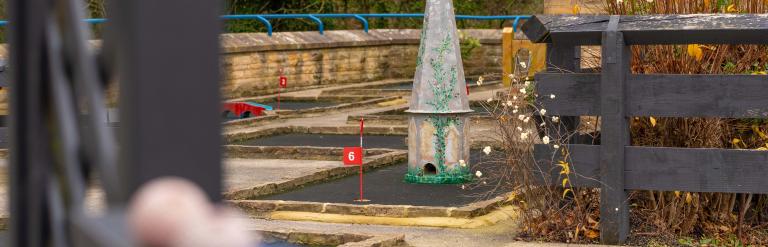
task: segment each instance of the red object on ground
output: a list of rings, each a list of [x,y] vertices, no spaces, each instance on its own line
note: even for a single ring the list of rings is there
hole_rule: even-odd
[[[261,116],[266,108],[256,105],[251,104],[244,102],[228,102],[223,104],[224,113],[231,113],[240,118],[247,117]]]
[[[470,93],[470,89],[469,85],[466,85],[466,92],[468,96]]]
[[[363,154],[362,155],[363,150],[362,147],[344,147],[343,152],[343,161],[345,165],[357,165],[362,166]]]

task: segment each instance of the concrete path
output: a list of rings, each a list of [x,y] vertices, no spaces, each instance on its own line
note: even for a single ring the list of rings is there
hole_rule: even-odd
[[[304,176],[313,174],[320,171],[343,166],[341,161],[294,160],[286,159],[230,159],[225,162],[225,172],[224,181],[227,191],[237,190],[250,188],[264,184],[293,179]]]
[[[269,159],[229,159],[224,162],[225,168],[224,182],[226,190],[239,189],[243,189],[269,183],[292,179],[307,175],[310,175],[320,171],[343,166],[342,162],[338,161],[293,160]],[[92,187],[86,193],[86,204],[91,213],[101,213],[105,204],[103,191],[96,187]],[[0,218],[7,218],[8,214],[8,195],[7,166],[0,166]]]
[[[394,226],[366,225],[286,221],[255,219],[251,219],[249,227],[253,231],[266,230],[303,231],[329,233],[356,233],[368,235],[397,234],[404,234],[406,242],[410,245],[416,247],[442,247],[446,246],[457,247],[494,247],[498,246],[517,247],[550,246],[548,247],[583,246],[588,245],[576,245],[553,243],[527,242],[516,241],[515,239],[519,231],[517,222],[514,220],[504,221],[492,226],[478,229],[458,229],[423,227],[406,227]]]

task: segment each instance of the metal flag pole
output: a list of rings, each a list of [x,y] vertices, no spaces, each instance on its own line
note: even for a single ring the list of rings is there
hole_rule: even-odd
[[[360,197],[358,201],[361,202],[365,202],[370,201],[365,199],[364,200],[363,181],[363,167],[362,162],[359,166],[359,193]],[[360,139],[361,159],[363,156],[363,142],[364,122],[364,118],[361,118],[360,123]]]

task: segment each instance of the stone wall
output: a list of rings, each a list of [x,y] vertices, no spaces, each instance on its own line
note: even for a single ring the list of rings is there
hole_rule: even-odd
[[[223,75],[225,79],[223,90],[226,98],[248,97],[275,92],[281,69],[288,79],[288,91],[325,85],[357,83],[387,79],[412,79],[416,67],[420,30],[407,29],[391,30],[372,30],[368,33],[356,30],[328,31],[323,36],[316,32],[292,32],[274,33],[273,38],[261,33],[222,34],[223,56]],[[501,73],[501,30],[464,30],[466,35],[480,39],[482,46],[474,50],[464,62],[466,76],[475,76],[492,73]]]
[[[236,98],[262,95],[276,92],[281,68],[288,79],[288,91],[316,87],[323,85],[359,83],[387,79],[412,79],[416,67],[420,30],[410,29],[376,29],[368,33],[358,30],[349,30],[327,31],[322,35],[315,31],[309,32],[275,32],[271,38],[264,33],[233,33],[221,35],[222,53],[222,91],[225,98]],[[465,73],[468,77],[501,72],[501,30],[464,30],[465,35],[480,39],[482,46],[474,50],[469,57],[464,59]],[[6,114],[6,90],[0,90],[0,114]],[[117,96],[116,87],[112,87],[109,91],[109,102],[114,105]],[[0,58],[7,58],[7,46],[0,44]],[[189,59],[194,59],[194,54],[190,54]]]

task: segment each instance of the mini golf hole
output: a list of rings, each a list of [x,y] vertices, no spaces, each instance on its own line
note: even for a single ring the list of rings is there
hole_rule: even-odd
[[[425,164],[423,169],[424,171],[424,175],[437,175],[437,169],[433,164],[429,163],[428,163],[426,164]]]

